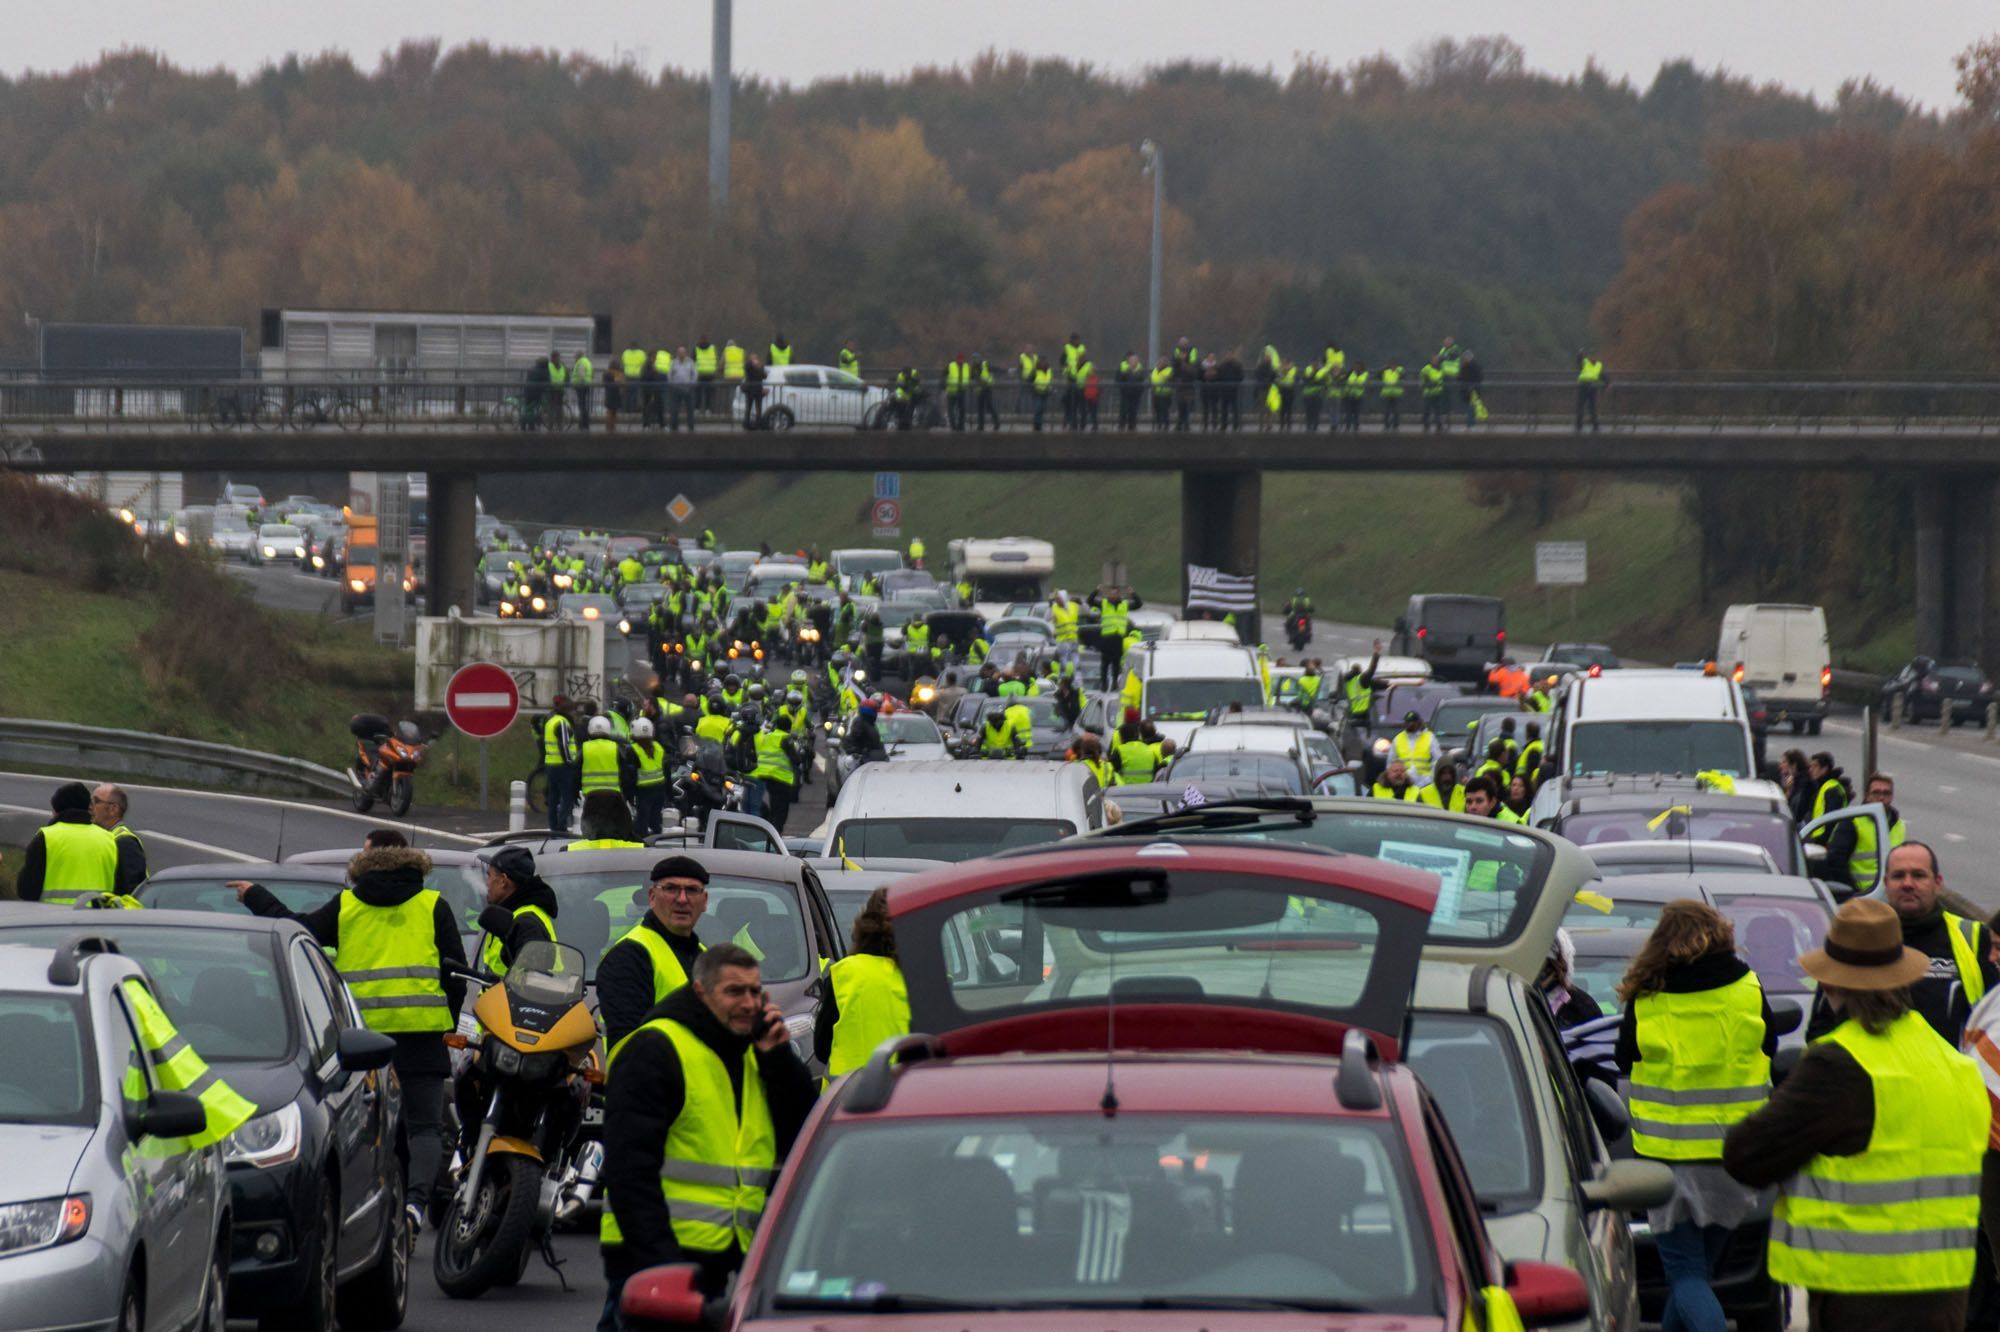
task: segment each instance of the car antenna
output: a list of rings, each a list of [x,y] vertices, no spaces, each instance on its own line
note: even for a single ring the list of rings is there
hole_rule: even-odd
[[[1106,1056],[1106,1082],[1099,1108],[1106,1119],[1115,1118],[1120,1104],[1115,1089],[1114,1065],[1115,1042],[1116,980],[1115,972],[1116,952],[1115,948],[1107,952],[1109,974],[1108,978],[1106,1015],[1107,1025]]]
[[[273,859],[275,861],[283,861],[283,842],[286,812],[285,805],[281,803],[277,831],[277,844]]]

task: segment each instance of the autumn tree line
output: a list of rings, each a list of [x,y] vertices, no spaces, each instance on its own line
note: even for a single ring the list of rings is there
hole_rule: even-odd
[[[64,73],[0,78],[0,364],[32,360],[32,318],[256,325],[262,307],[282,306],[602,311],[647,345],[733,336],[756,347],[779,328],[812,360],[853,338],[868,369],[968,352],[998,358],[1081,331],[1106,363],[1144,343],[1151,196],[1136,146],[1151,137],[1167,152],[1166,336],[1305,355],[1335,335],[1359,358],[1420,358],[1451,332],[1493,371],[1563,368],[1581,344],[1599,348],[1613,369],[1994,373],[2000,354],[2000,43],[1983,43],[1959,57],[1959,106],[1929,113],[1864,80],[1827,102],[1670,61],[1643,88],[1590,67],[1565,79],[1533,73],[1508,38],[1436,41],[1402,62],[1380,55],[1301,60],[1285,73],[1185,62],[1119,78],[1082,63],[987,53],[961,67],[788,86],[744,79],[735,96],[731,201],[719,218],[707,206],[706,79],[551,53],[407,42],[366,70],[341,54],[289,59],[248,75],[184,70],[134,51]],[[1826,482],[1801,493],[1714,477],[1689,490],[1711,580],[1821,588],[1887,608],[1906,582],[1895,543],[1863,539],[1908,508],[1894,484]]]

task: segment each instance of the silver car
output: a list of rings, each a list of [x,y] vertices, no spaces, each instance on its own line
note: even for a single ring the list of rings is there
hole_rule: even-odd
[[[128,979],[147,980],[141,967],[100,941],[79,937],[59,948],[0,947],[0,1155],[9,1163],[0,1191],[0,1285],[8,1327],[116,1329],[120,1332],[191,1327],[221,1332],[231,1252],[230,1196],[221,1145],[188,1150],[179,1140],[204,1126],[204,1110],[192,1094],[163,1090],[119,986]]]

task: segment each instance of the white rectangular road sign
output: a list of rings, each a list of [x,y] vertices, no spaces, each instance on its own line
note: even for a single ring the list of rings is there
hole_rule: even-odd
[[[1587,542],[1538,542],[1535,548],[1536,583],[1543,586],[1571,586],[1584,585],[1587,581]]]
[[[604,700],[606,691],[604,622],[426,617],[417,620],[416,643],[415,706],[418,711],[443,710],[449,679],[460,667],[475,662],[490,662],[509,672],[516,684],[523,713],[547,712],[555,695]],[[482,695],[461,692],[454,701],[460,706],[482,706]]]

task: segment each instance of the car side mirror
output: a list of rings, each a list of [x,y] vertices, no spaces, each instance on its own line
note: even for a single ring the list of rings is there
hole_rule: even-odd
[[[1810,867],[1817,867],[1821,865],[1827,860],[1829,852],[1825,845],[1815,842],[1807,842],[1803,844],[1805,862]]]
[[[1772,1014],[1772,1028],[1775,1034],[1784,1035],[1798,1030],[1805,1021],[1805,1010],[1796,1000],[1785,998],[1776,998],[1769,1001]]]
[[[1506,1289],[1525,1328],[1542,1327],[1584,1318],[1590,1314],[1589,1289],[1582,1276],[1569,1268],[1547,1263],[1520,1261],[1508,1264],[1505,1270]]]
[[[674,1264],[642,1270],[627,1280],[620,1299],[620,1312],[624,1319],[640,1327],[660,1326],[697,1327],[703,1325],[706,1300],[697,1286],[698,1268],[693,1264]]]
[[[1635,1159],[1613,1160],[1598,1177],[1582,1184],[1580,1191],[1587,1209],[1609,1209],[1621,1212],[1631,1212],[1664,1205],[1672,1196],[1675,1185],[1671,1168],[1660,1162]]]
[[[1594,1123],[1607,1144],[1614,1143],[1626,1136],[1630,1129],[1629,1111],[1616,1089],[1597,1078],[1584,1078],[1583,1083],[1584,1096]]]
[[[161,1090],[153,1093],[140,1113],[138,1127],[141,1134],[162,1139],[184,1138],[202,1132],[208,1122],[206,1109],[195,1095],[185,1092]]]
[[[375,1070],[388,1066],[392,1061],[397,1049],[396,1041],[387,1035],[365,1028],[348,1028],[339,1033],[336,1044],[336,1057],[341,1068],[348,1071],[364,1071]]]

